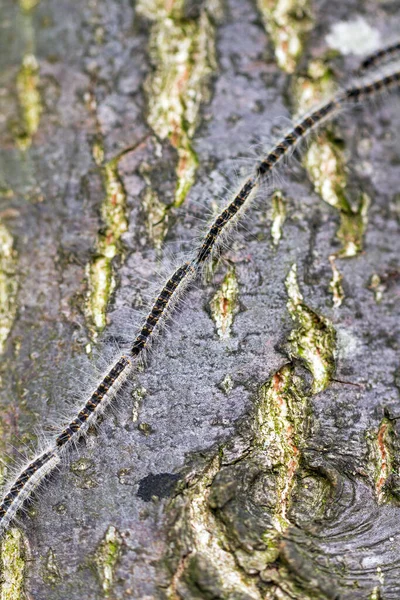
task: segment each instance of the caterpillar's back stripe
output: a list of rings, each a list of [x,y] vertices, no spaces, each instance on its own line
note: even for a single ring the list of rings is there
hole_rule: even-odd
[[[0,505],[0,532],[4,532],[15,515],[44,479],[60,462],[60,458],[56,453],[54,449],[48,449],[28,465],[19,476],[3,499]]]
[[[382,76],[378,76],[374,79],[366,83],[361,83],[346,89],[339,97],[340,103],[345,103],[346,101],[359,102],[370,96],[400,84],[400,67],[398,67],[393,71]]]
[[[131,350],[131,355],[136,358],[145,348],[156,326],[167,309],[173,301],[174,295],[187,276],[194,272],[193,264],[186,262],[176,270],[166,283],[160,292],[153,306],[133,344]]]
[[[362,72],[375,67],[387,60],[391,60],[397,57],[400,53],[400,40],[389,45],[384,48],[378,50],[365,58],[361,63],[359,71]]]
[[[102,379],[83,407],[80,410],[78,414],[58,436],[55,441],[57,448],[61,448],[84,430],[86,430],[89,424],[94,417],[96,412],[101,409],[111,401],[126,379],[125,372],[131,364],[131,359],[123,354],[116,362],[109,371]]]
[[[215,220],[206,236],[202,245],[194,261],[194,265],[198,266],[206,261],[210,255],[214,246],[225,227],[238,212],[240,208],[244,205],[251,193],[257,187],[257,178],[249,178],[234,199],[222,212]]]

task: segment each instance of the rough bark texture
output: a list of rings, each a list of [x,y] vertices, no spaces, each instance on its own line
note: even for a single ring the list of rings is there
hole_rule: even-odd
[[[230,241],[212,275],[190,292],[132,385],[119,399],[119,412],[108,415],[43,487],[36,501],[2,542],[1,599],[66,600],[113,598],[233,599],[381,598],[393,600],[400,598],[400,448],[396,416],[400,415],[399,110],[395,97],[343,115],[317,143],[336,155],[337,165],[325,175],[310,148],[303,163],[294,158],[272,186],[283,190],[271,200],[271,187],[263,191]],[[294,2],[286,17],[300,33],[301,48],[290,62],[274,57],[283,24],[273,25],[273,3],[236,0],[181,3],[119,0],[71,2],[64,0],[3,0],[1,24],[1,199],[0,318],[4,345],[1,363],[1,453],[7,467],[26,443],[36,445],[36,432],[61,421],[74,399],[66,388],[86,389],[91,354],[101,338],[116,330],[118,342],[134,334],[132,309],[143,309],[161,282],[158,263],[172,252],[191,250],[217,201],[236,185],[238,169],[245,169],[254,144],[267,147],[280,123],[299,108],[300,89],[348,73],[355,62],[327,49],[326,36],[336,22],[362,16],[384,37],[400,18],[399,2]],[[346,193],[322,200],[321,176]],[[184,56],[175,74],[169,44],[176,44]],[[325,66],[322,75],[310,75],[312,65]],[[280,241],[280,217],[286,212]]]

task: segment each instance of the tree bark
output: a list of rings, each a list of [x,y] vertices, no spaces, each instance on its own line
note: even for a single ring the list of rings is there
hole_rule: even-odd
[[[399,148],[400,117],[394,96],[346,113],[300,150],[258,196],[204,279],[189,291],[129,388],[119,396],[115,406],[52,476],[2,542],[1,599],[32,598],[36,600],[120,598],[226,599],[396,598],[400,597],[400,488],[398,427],[400,382]],[[341,75],[345,81],[358,60],[328,48],[327,36],[337,22],[362,17],[383,40],[400,13],[395,3],[353,2],[294,2],[279,21],[279,3],[245,0],[182,2],[112,0],[71,3],[64,0],[4,0],[2,8],[1,96],[2,112],[0,243],[1,452],[7,479],[12,462],[41,443],[37,430],[51,435],[90,387],[95,353],[102,370],[115,347],[131,341],[151,300],[181,256],[195,248],[211,217],[276,137],[280,125],[305,106],[308,89],[314,102]],[[281,36],[285,30],[300,46],[292,56]]]

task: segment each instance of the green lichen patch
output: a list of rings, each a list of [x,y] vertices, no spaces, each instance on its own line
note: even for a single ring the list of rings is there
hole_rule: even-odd
[[[339,271],[336,265],[335,256],[332,254],[329,258],[332,270],[332,278],[329,284],[329,289],[332,295],[333,304],[334,308],[339,308],[341,305],[345,297],[344,292],[342,285],[342,281],[343,277]]]
[[[109,596],[113,586],[115,577],[115,570],[121,555],[122,542],[122,538],[119,532],[112,524],[108,529],[103,539],[97,548],[93,559],[96,569],[105,597]]]
[[[205,0],[196,19],[186,19],[183,1],[169,2],[162,0],[138,0],[136,7],[137,11],[152,21],[149,50],[154,70],[148,78],[145,86],[148,100],[148,122],[160,139],[169,139],[178,154],[178,163],[176,169],[177,181],[174,205],[180,206],[194,182],[198,159],[192,145],[192,140],[199,121],[199,112],[202,103],[207,102],[210,96],[210,76],[216,69],[215,42],[215,21],[221,14],[221,0]]]
[[[275,582],[279,583],[279,589],[288,589],[289,597],[309,599],[319,597],[299,587],[281,561],[282,549],[291,527],[291,500],[300,470],[302,480],[311,476],[300,467],[303,446],[307,438],[309,425],[309,397],[294,364],[287,364],[280,368],[260,389],[254,404],[254,411],[234,436],[208,458],[204,458],[197,469],[191,465],[177,495],[169,504],[166,511],[167,518],[168,552],[164,562],[170,573],[170,584],[166,593],[169,599],[185,598],[192,600],[203,598],[248,599],[274,598]],[[317,490],[317,498],[307,496],[299,497],[306,515],[314,503],[320,504],[322,492]]]
[[[21,127],[17,134],[17,144],[23,151],[30,147],[34,135],[38,130],[42,109],[42,105],[39,87],[39,67],[36,59],[33,54],[26,54],[23,59],[21,67],[17,76],[17,92],[21,115]]]
[[[211,313],[217,329],[218,335],[223,339],[230,337],[234,316],[238,309],[239,286],[234,268],[230,268],[226,274],[220,287],[210,302]]]
[[[94,467],[94,464],[92,460],[82,457],[76,461],[73,462],[70,467],[70,470],[77,475],[79,475],[88,471],[92,471]]]
[[[104,149],[103,145],[99,139],[96,139],[93,144],[92,149],[92,153],[93,159],[94,159],[97,166],[102,167],[104,163]],[[94,109],[96,106],[95,100],[92,97],[88,102],[90,107],[90,102],[92,106]]]
[[[366,193],[362,193],[359,198],[358,204],[355,208],[351,207],[350,210],[340,210],[340,219],[341,221],[337,236],[342,245],[342,249],[337,255],[341,257],[353,257],[360,253],[363,249],[363,238],[368,222],[368,212],[370,204],[370,198]]]
[[[222,381],[220,382],[219,387],[223,390],[226,395],[229,395],[233,389],[234,385],[232,378],[229,374],[226,374]]]
[[[160,249],[168,229],[168,207],[160,201],[157,193],[150,187],[146,188],[142,201],[142,205],[147,218],[146,219],[147,234],[150,240],[156,249]]]
[[[19,4],[23,12],[29,12],[35,8],[39,4],[40,0],[19,0]]]
[[[124,255],[120,237],[128,230],[128,224],[126,202],[126,194],[118,172],[118,164],[119,156],[101,167],[105,192],[105,196],[101,206],[101,215],[104,226],[99,232],[97,237],[95,255],[87,267],[88,289],[86,307],[86,313],[89,319],[94,337],[103,330],[106,324],[106,314],[109,301],[115,286],[115,282],[112,262],[115,257]],[[102,146],[96,144],[93,151],[95,160],[100,164],[103,158]]]
[[[106,195],[106,200],[102,206],[102,217],[107,227],[106,237],[109,238],[104,240],[104,252],[106,256],[113,258],[117,252],[117,246],[122,234],[127,231],[128,225],[126,215],[126,194],[118,173],[118,160],[110,160],[104,167],[104,176]]]
[[[92,328],[92,333],[94,337],[103,330],[106,324],[106,314],[108,303],[115,286],[115,282],[112,269],[111,260],[102,256],[96,256],[87,268],[88,288],[88,293],[86,306],[87,312]]]
[[[343,156],[339,148],[330,142],[325,133],[318,141],[313,141],[304,159],[304,164],[314,184],[315,189],[325,202],[339,210],[350,211],[350,207],[344,192],[346,185],[345,167]]]
[[[368,600],[382,600],[382,596],[380,592],[380,589],[377,585],[372,591],[370,595]]]
[[[313,19],[311,11],[311,4],[309,0],[257,0],[257,4],[263,20],[266,29],[271,37],[275,50],[275,55],[279,67],[288,73],[294,72],[303,52],[304,39],[313,26]]]
[[[174,570],[167,592],[167,598],[174,600],[181,598],[219,597],[223,600],[245,598],[249,600],[261,600],[262,597],[256,585],[238,566],[231,552],[222,525],[210,509],[208,501],[211,483],[220,469],[220,457],[215,456],[196,480],[178,500],[172,502],[172,510],[176,516],[173,527],[169,534],[171,542],[169,546]]]
[[[51,585],[55,585],[61,581],[61,576],[59,568],[56,557],[54,551],[50,548],[47,553],[42,570],[42,574],[43,580],[47,583]]]
[[[152,428],[151,424],[144,422],[142,422],[138,424],[138,430],[142,433],[147,437],[153,433],[154,431],[153,426]]]
[[[399,496],[395,492],[396,485],[394,480],[398,471],[398,461],[395,459],[398,452],[398,444],[392,420],[384,417],[380,423],[377,431],[373,431],[367,432],[367,441],[369,449],[369,455],[378,502],[382,503],[390,501],[394,495]]]
[[[1,545],[1,572],[0,595],[0,600],[21,600],[25,598],[24,583],[26,564],[26,542],[22,533],[18,528],[11,528],[4,535]]]
[[[271,235],[274,246],[278,246],[280,240],[282,236],[283,225],[285,221],[286,217],[286,203],[282,193],[280,190],[276,190],[272,197],[272,214]]]
[[[384,291],[385,292],[386,288],[385,284],[382,282],[381,277],[377,274],[375,273],[371,276],[370,281],[368,287],[373,293],[374,295],[375,301],[378,305],[382,300],[383,296]]]
[[[4,224],[0,220],[0,354],[4,351],[4,347],[14,321],[16,314],[17,307],[16,300],[18,289],[17,272],[16,268],[17,262],[17,254],[14,248],[14,241],[12,236]]]
[[[94,464],[92,460],[83,457],[75,461],[71,464],[70,469],[78,478],[74,481],[75,486],[81,489],[92,489],[98,487],[98,483],[95,478],[94,469]]]
[[[340,225],[337,236],[342,245],[342,249],[337,254],[341,257],[355,257],[362,249],[363,236],[368,222],[368,211],[371,199],[363,192],[356,207],[352,206],[347,198],[345,191],[347,183],[343,153],[337,144],[325,133],[316,141],[312,142],[304,158],[304,164],[314,185],[316,191],[324,201],[339,211],[340,217]]]
[[[276,484],[276,505],[274,513],[274,525],[277,531],[281,533],[290,525],[287,514],[289,500],[294,481],[294,477],[299,465],[301,443],[305,436],[305,428],[308,400],[302,390],[301,382],[295,374],[292,366],[286,364],[261,388],[256,405],[255,429],[256,430],[255,445],[267,449],[276,469],[279,473],[278,480]]]
[[[147,389],[143,387],[139,387],[134,389],[131,395],[132,399],[132,421],[137,423],[139,416],[139,411],[143,401],[147,393]]]
[[[329,64],[330,54],[318,59],[314,59],[309,62],[305,72],[294,77],[292,85],[292,95],[294,99],[294,104],[296,108],[296,113],[303,114],[330,96],[335,92],[336,86],[334,76],[331,68]]]
[[[335,361],[336,337],[335,331],[329,319],[318,314],[305,304],[297,280],[297,266],[293,265],[286,279],[286,286],[288,294],[288,301],[287,305],[289,312],[297,326],[291,333],[289,337],[289,350],[291,355],[302,360],[313,376],[312,393],[317,393],[327,388],[335,371]]]

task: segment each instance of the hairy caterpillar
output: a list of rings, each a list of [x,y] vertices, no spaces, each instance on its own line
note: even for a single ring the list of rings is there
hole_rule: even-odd
[[[3,532],[16,513],[44,479],[59,463],[61,454],[73,440],[77,439],[107,406],[114,398],[132,369],[134,361],[143,353],[150,343],[160,324],[174,306],[178,293],[192,280],[219,245],[230,224],[249,201],[263,179],[274,170],[291,148],[295,147],[313,130],[349,103],[358,103],[382,90],[390,88],[400,83],[400,68],[395,65],[393,69],[382,75],[376,75],[368,81],[363,80],[339,93],[321,107],[311,112],[299,121],[274,147],[256,167],[252,176],[246,180],[238,194],[216,218],[207,232],[203,242],[192,260],[185,263],[176,270],[163,287],[131,347],[130,353],[122,355],[101,379],[95,390],[79,411],[77,415],[56,438],[53,446],[35,458],[20,474],[2,500],[0,507],[0,528]]]
[[[385,61],[394,59],[400,52],[400,41],[397,41],[392,44],[378,50],[374,53],[365,58],[361,63],[360,68],[360,72],[376,67],[380,64]]]
[[[312,131],[327,119],[333,116],[348,103],[359,103],[374,94],[400,84],[400,68],[396,65],[393,70],[383,75],[377,75],[369,81],[357,83],[339,93],[321,107],[300,119],[286,135],[280,140],[276,144],[263,160],[257,166],[254,173],[245,182],[238,193],[228,206],[218,215],[206,235],[195,261],[197,265],[205,262],[212,252],[225,228],[249,199],[251,195],[257,188],[263,178],[271,173],[289,151],[294,148]]]

